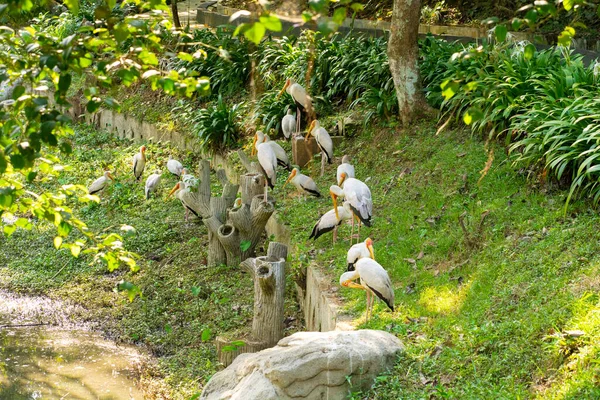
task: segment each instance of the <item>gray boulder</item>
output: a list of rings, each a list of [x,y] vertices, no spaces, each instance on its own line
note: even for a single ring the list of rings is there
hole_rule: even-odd
[[[357,331],[301,332],[282,339],[276,346],[257,353],[243,354],[237,357],[229,367],[213,376],[202,392],[201,399],[214,400],[228,399],[232,400],[323,399],[333,400],[346,398],[351,390],[350,381],[353,390],[365,389],[371,386],[375,377],[393,366],[399,352],[404,349],[400,340],[389,333],[373,330],[359,330]]]

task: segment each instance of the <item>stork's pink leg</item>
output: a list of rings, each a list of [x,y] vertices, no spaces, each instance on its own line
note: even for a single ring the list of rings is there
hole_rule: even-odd
[[[333,232],[333,242],[334,246],[337,241],[337,232],[338,226],[335,226]]]

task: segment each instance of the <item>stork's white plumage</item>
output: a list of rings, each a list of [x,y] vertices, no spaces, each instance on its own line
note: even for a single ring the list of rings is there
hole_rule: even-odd
[[[114,180],[112,176],[109,171],[105,171],[102,177],[101,177],[97,179],[89,186],[88,191],[89,194],[94,194],[98,193],[104,189],[110,182],[110,180]]]
[[[273,189],[276,183],[276,178],[277,158],[273,149],[268,143],[259,143],[257,140],[257,135],[254,135],[254,141],[253,146],[257,152],[257,156],[259,164],[266,179],[266,183]],[[265,193],[264,198],[267,202],[267,189],[265,184]]]
[[[190,188],[186,186],[185,180],[181,180],[183,181],[178,182],[168,195],[167,198],[171,196],[174,192],[177,199],[179,199],[185,211],[184,218],[187,222],[189,212],[192,212],[196,217],[200,217],[198,213],[194,208],[193,203],[191,196]]]
[[[336,210],[333,209],[322,215],[315,225],[309,238],[315,240],[322,235],[327,232],[334,230],[333,238],[334,244],[337,239],[337,227],[345,221],[349,220],[354,217],[348,203],[344,202],[343,206],[337,206],[337,214],[340,218],[336,217]]]
[[[299,172],[298,168],[294,168],[291,172],[284,186],[284,189],[288,182],[290,182],[300,191],[316,197],[320,197],[321,195],[316,184],[313,179]]]
[[[300,132],[301,118],[301,109],[307,112],[309,116],[312,114],[312,102],[310,97],[302,86],[291,79],[287,79],[285,84],[281,91],[279,92],[278,97],[282,95],[284,91],[288,93],[293,99],[297,107],[296,122],[296,132]]]
[[[333,200],[334,210],[337,206],[337,197],[343,197],[348,202],[355,217],[359,219],[359,223],[358,233],[360,237],[360,226],[361,222],[368,226],[371,226],[372,210],[373,206],[371,193],[367,185],[355,178],[346,178],[344,174],[342,174],[342,181],[343,189],[339,186],[333,184],[330,188],[330,193]],[[352,235],[354,228],[354,218],[353,221]]]
[[[393,287],[387,271],[381,265],[371,258],[361,258],[356,262],[354,271],[345,272],[340,278],[340,284],[346,287],[362,289],[366,291],[367,300],[366,315],[368,321],[374,302],[373,294],[382,300],[394,312],[394,301],[395,297]],[[352,281],[360,278],[361,285]]]
[[[337,184],[341,187],[344,179],[349,178],[355,178],[355,170],[353,165],[349,163],[350,159],[347,155],[343,155],[342,162],[337,168]],[[342,178],[342,174],[346,174],[346,178]]]
[[[347,253],[347,261],[348,265],[347,267],[348,271],[352,271],[355,269],[355,265],[358,260],[362,258],[368,258],[375,259],[373,247],[373,243],[372,239],[368,238],[363,242],[357,243],[350,248]]]
[[[295,131],[296,119],[293,114],[292,108],[288,109],[287,113],[282,119],[281,125],[284,136],[288,140]]]
[[[135,179],[139,181],[141,178],[145,168],[146,160],[145,154],[146,148],[145,146],[141,146],[139,153],[135,154],[133,158],[133,171]]]
[[[282,166],[288,170],[291,170],[291,164],[287,155],[284,149],[276,142],[270,140],[269,136],[265,134],[261,131],[256,131],[257,139],[257,143],[265,143],[272,147],[272,148],[275,153],[277,159],[278,165]]]
[[[331,138],[326,129],[321,126],[319,120],[314,120],[309,127],[305,140],[308,140],[309,135],[312,135],[315,139],[324,157],[326,157],[326,161],[331,164],[333,159],[333,143]]]
[[[167,169],[173,174],[179,177],[181,176],[183,170],[183,166],[179,161],[175,160],[170,157],[167,163]]]
[[[160,184],[161,179],[161,175],[159,171],[157,171],[149,176],[146,181],[145,186],[145,195],[146,199],[149,199],[151,194],[157,191],[158,188]]]

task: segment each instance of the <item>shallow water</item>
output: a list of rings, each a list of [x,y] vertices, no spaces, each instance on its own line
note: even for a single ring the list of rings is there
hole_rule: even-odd
[[[143,399],[142,393],[136,387],[136,373],[144,358],[135,348],[127,346],[118,346],[112,342],[101,338],[98,334],[83,330],[59,328],[48,326],[34,326],[14,327],[18,324],[35,324],[44,318],[44,309],[47,304],[41,304],[42,298],[30,298],[11,295],[0,291],[0,400],[39,399],[97,399],[118,400]],[[59,311],[55,308],[59,303],[51,301],[55,316]]]

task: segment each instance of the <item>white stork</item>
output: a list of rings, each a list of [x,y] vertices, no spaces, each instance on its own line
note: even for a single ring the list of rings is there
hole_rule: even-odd
[[[156,192],[160,184],[161,178],[161,176],[160,171],[156,171],[156,172],[150,175],[147,179],[145,185],[145,195],[146,199],[149,199],[151,194],[154,192]]]
[[[269,136],[261,131],[256,131],[257,139],[257,143],[266,143],[270,145],[273,149],[277,158],[278,165],[282,166],[289,171],[291,168],[291,164],[288,157],[286,151],[276,142],[270,140]]]
[[[167,169],[174,175],[180,177],[182,173],[183,169],[183,165],[178,161],[174,159],[170,156],[169,159],[167,163]]]
[[[266,203],[268,191],[267,185],[273,189],[276,183],[276,178],[277,158],[272,146],[267,143],[259,143],[257,140],[258,137],[255,133],[254,137],[253,146],[256,150],[259,164],[265,177],[265,185],[264,200]]]
[[[133,171],[135,179],[138,181],[140,180],[144,171],[145,166],[146,162],[145,152],[146,150],[146,146],[141,146],[140,149],[139,153],[135,154],[133,158]]]
[[[91,195],[98,193],[104,189],[105,189],[108,184],[109,184],[110,180],[115,180],[109,171],[105,171],[102,177],[101,177],[97,179],[90,185],[88,189],[88,193]]]
[[[346,272],[340,276],[340,284],[345,287],[362,289],[366,291],[366,319],[368,322],[371,313],[374,301],[374,295],[383,300],[390,309],[394,312],[394,299],[395,297],[393,287],[387,271],[381,265],[371,258],[360,258],[355,265],[355,270]],[[352,282],[360,277],[360,284]]]
[[[184,218],[186,222],[188,219],[189,212],[192,212],[197,218],[199,215],[194,209],[191,202],[190,195],[190,189],[186,186],[186,182],[182,180],[176,184],[174,188],[170,191],[167,197],[168,199],[174,192],[177,199],[179,199],[185,211]]]
[[[343,189],[339,186],[333,184],[330,188],[330,194],[333,200],[334,209],[337,209],[337,197],[343,197],[350,205],[350,207],[355,217],[359,221],[358,234],[360,238],[360,224],[363,223],[367,226],[371,226],[372,212],[373,204],[370,190],[366,184],[359,180],[354,178],[346,178],[342,175],[342,181]],[[353,236],[354,224],[354,218],[352,219],[352,234]]]
[[[355,265],[358,260],[362,258],[370,258],[375,260],[375,257],[373,247],[373,239],[368,238],[363,242],[357,243],[350,248],[347,253],[347,270],[352,272],[355,268]]]
[[[337,183],[341,188],[343,180],[347,178],[355,178],[355,170],[353,165],[349,163],[350,159],[348,155],[344,155],[342,159],[342,163],[337,167]],[[345,173],[345,178],[343,176]]]
[[[322,215],[315,225],[309,238],[315,240],[326,232],[333,230],[333,244],[337,241],[337,227],[342,224],[342,222],[353,218],[353,214],[347,202],[343,202],[343,206],[337,206],[337,214],[340,218],[336,217],[336,210],[333,209]]]
[[[299,172],[298,168],[294,168],[291,172],[289,176],[284,185],[284,188],[290,181],[300,192],[304,192],[312,196],[321,197],[321,193],[320,193],[316,184],[310,177]]]
[[[284,136],[288,140],[295,131],[296,119],[293,114],[292,108],[288,109],[287,113],[282,119],[281,125]]]
[[[321,175],[323,177],[325,160],[331,165],[333,158],[333,143],[330,136],[326,130],[320,126],[319,120],[313,120],[307,131],[307,134],[305,140],[309,140],[308,139],[311,134],[315,139],[320,150],[322,154],[321,171]]]
[[[287,79],[285,84],[281,91],[279,92],[278,97],[280,97],[285,90],[293,99],[297,107],[296,122],[296,132],[300,132],[301,118],[301,109],[308,113],[309,116],[312,115],[312,102],[310,97],[302,86],[291,79]]]

